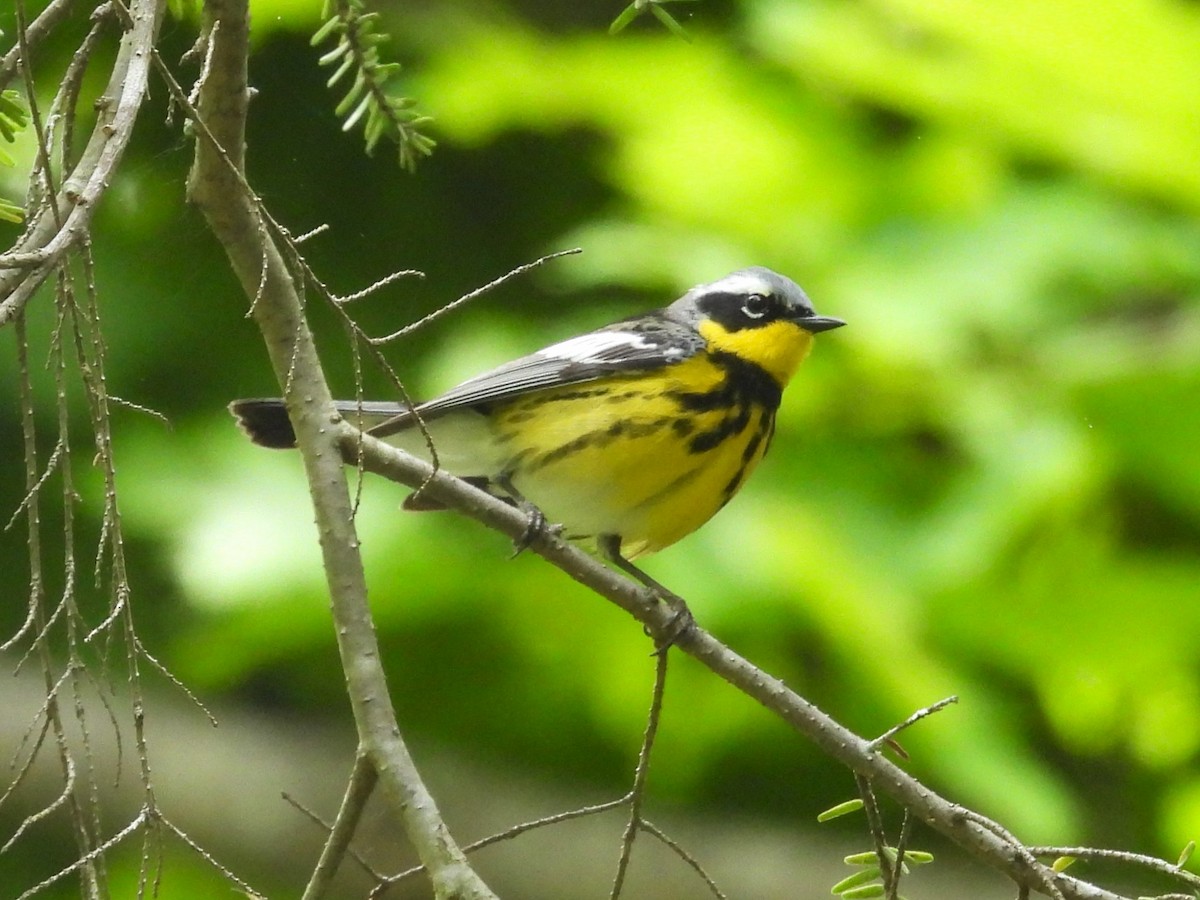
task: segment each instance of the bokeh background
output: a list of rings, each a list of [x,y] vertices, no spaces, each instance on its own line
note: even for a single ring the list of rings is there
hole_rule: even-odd
[[[712,0],[671,6],[694,40],[684,43],[647,17],[615,38],[605,33],[621,3],[473,2],[377,3],[406,91],[435,119],[436,154],[407,176],[384,147],[366,159],[358,135],[343,135],[309,39],[319,24],[319,3],[255,0],[250,178],[276,217],[296,233],[328,225],[304,250],[332,289],[348,294],[401,267],[426,272],[353,308],[369,332],[386,334],[543,252],[583,248],[389,348],[388,355],[414,394],[427,395],[516,354],[670,300],[688,286],[754,263],[784,271],[849,327],[823,337],[785,398],[771,455],[739,498],[702,530],[646,565],[690,602],[702,625],[867,736],[952,693],[962,702],[904,735],[914,774],[1035,843],[1108,845],[1173,858],[1200,829],[1200,5],[1182,0],[956,0]],[[112,393],[165,413],[171,425],[125,410],[115,418],[119,490],[143,641],[220,717],[217,730],[168,683],[153,680],[149,727],[158,788],[168,813],[239,874],[274,897],[298,893],[321,833],[279,798],[280,790],[332,817],[354,745],[299,459],[249,447],[224,411],[233,397],[277,394],[258,335],[219,249],[183,196],[191,149],[156,87],[130,154],[96,221],[95,248]],[[374,608],[402,723],[462,839],[626,790],[652,685],[648,643],[634,622],[530,555],[509,562],[506,540],[450,515],[404,516],[399,485],[366,481],[360,519]],[[825,897],[845,851],[868,844],[860,819],[817,828],[815,814],[854,793],[852,778],[745,698],[680,657],[672,671],[647,812],[687,840],[733,897]],[[605,897],[622,822],[618,815],[526,838],[481,856],[483,873],[506,897]],[[14,894],[71,861],[68,830],[50,818],[0,859],[0,893]],[[939,863],[915,876],[910,896],[1000,897],[1013,891],[919,828],[913,843],[940,851]],[[0,369],[0,499],[12,511],[23,493],[13,337],[5,335]],[[703,888],[676,860],[643,844],[629,897],[698,897]],[[7,637],[24,619],[25,547],[19,527],[0,536],[0,622]],[[226,896],[229,889],[197,856],[169,843],[163,897]],[[6,758],[40,704],[38,679],[27,672],[0,687]],[[86,411],[75,395],[81,532],[94,542],[102,496],[87,452]],[[354,393],[346,334],[313,302],[313,320],[337,390]],[[54,432],[53,391],[43,371],[51,318],[45,296],[30,309],[43,435]],[[369,815],[363,848],[382,869],[401,865],[407,853],[385,813]],[[5,835],[55,792],[35,781],[2,810]],[[129,745],[121,784],[106,801],[114,827],[137,800]],[[195,22],[168,20],[163,51],[173,61],[195,40]],[[138,846],[111,862],[115,895],[132,896]],[[99,781],[113,782],[111,728],[94,718]],[[50,47],[37,68],[47,98],[71,43]],[[349,867],[338,896],[361,897],[367,880]],[[20,169],[0,171],[6,195],[21,196]],[[368,370],[368,392],[390,397],[387,379]],[[100,618],[104,592],[91,592],[88,616]]]

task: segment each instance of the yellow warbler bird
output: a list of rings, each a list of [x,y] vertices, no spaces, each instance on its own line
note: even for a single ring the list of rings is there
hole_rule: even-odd
[[[352,421],[370,424],[366,431],[426,460],[430,456],[416,417],[426,423],[442,467],[484,489],[535,511],[560,527],[565,538],[592,543],[603,557],[669,598],[673,595],[630,562],[670,545],[705,523],[735,495],[769,448],[782,392],[811,349],[814,335],[846,324],[839,319],[817,315],[804,291],[795,282],[766,268],[754,266],[692,289],[665,308],[623,320],[550,346],[468,380],[414,409],[394,402],[338,402],[338,408]],[[281,399],[236,400],[230,408],[254,443],[273,448],[294,447],[296,438]],[[419,497],[406,508],[437,508]]]

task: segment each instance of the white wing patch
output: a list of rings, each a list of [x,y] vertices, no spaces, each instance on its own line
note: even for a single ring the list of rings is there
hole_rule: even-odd
[[[683,359],[688,356],[690,351],[682,347],[675,346],[665,348],[662,355],[665,360],[669,362],[675,362]]]
[[[599,331],[578,336],[552,345],[537,352],[538,356],[555,358],[582,364],[597,363],[612,359],[611,351],[621,348],[627,348],[639,350],[651,349],[657,346],[655,342],[648,340],[644,335],[621,331]]]

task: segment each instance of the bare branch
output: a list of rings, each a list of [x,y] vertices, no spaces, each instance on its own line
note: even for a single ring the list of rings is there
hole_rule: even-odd
[[[304,892],[302,900],[317,900],[326,894],[342,860],[348,851],[365,806],[378,780],[378,776],[368,754],[361,750],[357,753],[342,803],[314,871]],[[376,873],[368,869],[378,879]]]
[[[580,247],[548,254],[534,261],[517,267],[488,283],[446,304],[435,311],[387,336],[369,339],[373,345],[386,344],[415,331],[469,302],[495,289],[505,283],[521,275],[550,261],[564,256],[577,254],[582,252]]]
[[[324,233],[329,230],[328,224],[322,224],[306,232],[294,237],[294,243],[298,245]]]
[[[143,809],[139,814],[117,833],[91,850],[69,865],[48,878],[30,888],[17,897],[17,900],[27,900],[76,871],[91,865],[100,857],[143,827],[148,820],[147,810]]]
[[[572,820],[602,813],[629,804],[632,795],[627,794],[617,799],[549,815],[535,820],[524,822],[464,846],[464,852],[469,853],[487,846],[511,839],[530,831]],[[424,866],[416,866],[386,877],[368,894],[368,900],[376,900],[390,887],[425,871]]]
[[[888,847],[877,799],[868,778],[861,774],[855,773],[855,780],[861,798],[882,880],[886,887],[899,879],[895,873],[900,867],[899,860],[893,860],[888,853]]]
[[[666,846],[698,874],[713,895],[720,900],[727,900],[726,894],[721,891],[719,887],[697,860],[676,841],[651,822],[643,818],[639,823],[640,828],[653,836]]]
[[[892,741],[896,735],[923,719],[953,704],[957,703],[959,699],[955,694],[941,700],[934,704],[916,711],[900,723],[889,729],[871,742],[872,747],[877,748]]]
[[[336,825],[328,823],[316,813],[287,792],[280,794],[284,800],[328,833],[332,832]],[[347,846],[345,853],[356,861],[365,873],[371,877],[378,884],[383,884],[389,877],[374,869],[362,856],[351,847]]]
[[[266,896],[250,887],[247,883],[218,861],[207,851],[182,830],[164,817],[157,815],[157,821],[198,855],[232,884],[236,886],[252,900],[266,900]],[[155,890],[154,895],[159,895]]]
[[[610,895],[611,900],[618,900],[623,885],[633,846],[641,821],[641,809],[644,803],[650,756],[660,721],[670,647],[664,645],[656,655],[655,678],[649,714],[630,793],[630,811],[627,826],[622,837],[617,869]]]
[[[1124,900],[1117,894],[1051,870],[1021,851],[1000,826],[941,797],[879,753],[868,740],[854,734],[772,676],[758,668],[697,626],[678,637],[674,644],[747,695],[754,698],[816,744],[829,757],[870,779],[874,788],[892,797],[930,827],[945,835],[988,866],[1037,891],[1074,900]],[[527,531],[529,523],[526,514],[478,489],[340,421],[340,446],[347,459],[359,459],[363,468],[414,488],[422,485],[430,497],[516,540]],[[645,589],[614,572],[595,559],[551,533],[541,533],[530,544],[530,550],[547,559],[577,581],[610,600],[642,623],[653,638],[661,641],[672,634],[673,613]]]
[[[1186,885],[1196,891],[1200,891],[1200,877],[1184,869],[1177,864],[1155,857],[1131,852],[1098,848],[1073,847],[1031,846],[1026,849],[1035,857],[1062,857],[1066,856],[1095,861],[1109,861],[1132,865],[1165,875]]]
[[[18,71],[23,59],[30,60],[31,50],[36,48],[58,25],[69,17],[77,0],[53,0],[42,11],[24,30],[23,46],[14,46],[0,61],[0,89],[5,88]]]
[[[202,702],[198,696],[146,648],[139,637],[133,635],[134,646],[138,654],[149,662],[153,668],[178,690],[208,719],[211,726],[215,728],[219,726],[219,722],[213,712]]]
[[[299,290],[252,194],[243,189],[244,136],[248,97],[246,68],[249,45],[247,0],[208,0],[205,13],[212,24],[210,70],[198,94],[198,112],[206,127],[200,132],[189,182],[189,196],[200,208],[223,246],[251,304],[280,384],[284,386],[310,486],[343,666],[362,749],[369,757],[394,813],[400,818],[440,898],[490,898],[495,897],[471,867],[448,830],[401,737],[389,695],[372,620],[347,480],[336,441],[340,431],[329,427],[333,405],[304,316]]]
[[[886,885],[886,900],[898,900],[898,893],[901,875],[907,873],[906,860],[906,854],[908,842],[911,835],[913,818],[907,807],[904,811],[900,834],[895,847],[895,864],[892,871],[892,878]]]
[[[407,269],[393,272],[363,289],[352,294],[334,298],[335,302],[340,305],[351,304],[372,294],[397,281],[411,277],[424,278],[425,274],[419,270]],[[295,242],[299,244],[303,238],[297,238]]]
[[[145,97],[151,53],[158,30],[164,5],[156,0],[133,0],[128,13],[130,28],[124,35],[102,100],[96,104],[97,114],[91,137],[77,165],[62,187],[9,252],[0,256],[1,262],[11,253],[23,259],[32,259],[26,254],[37,254],[37,261],[19,268],[10,268],[0,262],[0,327],[7,325],[68,252],[86,237],[95,209],[113,180],[113,174],[131,138],[136,118]]]
[[[65,761],[67,768],[67,774],[61,794],[37,812],[27,816],[10,837],[0,848],[0,854],[7,852],[20,838],[28,828],[49,816],[58,809],[66,804],[75,790],[76,776],[74,761],[68,756]]]

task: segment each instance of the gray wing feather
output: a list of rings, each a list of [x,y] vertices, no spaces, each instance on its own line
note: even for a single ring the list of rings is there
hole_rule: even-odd
[[[663,367],[692,356],[704,343],[691,327],[661,313],[629,319],[555,344],[468,380],[437,397],[418,406],[417,410],[423,417],[431,418],[456,410],[505,400],[544,388],[588,382],[617,372],[646,371]],[[412,411],[399,410],[397,415],[370,430],[373,435],[384,437],[408,427],[413,423]]]

